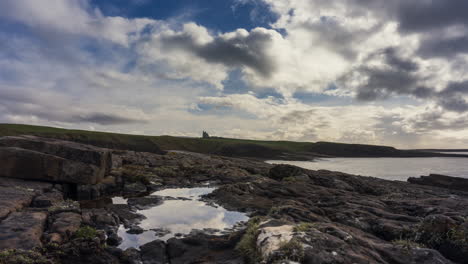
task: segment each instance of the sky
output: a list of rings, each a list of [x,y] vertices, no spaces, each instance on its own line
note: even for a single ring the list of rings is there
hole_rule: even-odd
[[[402,148],[468,148],[468,0],[247,0],[81,0],[0,0],[0,123],[20,123],[148,135],[200,136],[203,129],[216,136],[272,140],[323,141],[390,145]]]

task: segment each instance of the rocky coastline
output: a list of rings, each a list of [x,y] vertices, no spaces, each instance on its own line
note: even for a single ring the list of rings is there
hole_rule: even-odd
[[[311,171],[288,165],[272,165],[254,160],[184,152],[153,153],[108,149],[68,141],[30,136],[10,136],[0,138],[0,264],[21,263],[141,263],[145,264],[162,263],[320,263],[468,263],[468,180],[436,175],[400,182],[327,171]],[[138,209],[158,206],[164,200],[148,195],[154,191],[170,187],[194,187],[208,184],[218,188],[202,198],[207,202],[217,203],[227,209],[248,213],[251,219],[243,226],[227,234],[214,235],[209,232],[194,232],[188,236],[171,238],[166,241],[156,239],[138,248],[120,249],[119,226],[124,226],[133,232],[142,232],[139,224],[144,216],[138,213]],[[114,195],[128,198],[128,204],[113,204],[111,199]]]

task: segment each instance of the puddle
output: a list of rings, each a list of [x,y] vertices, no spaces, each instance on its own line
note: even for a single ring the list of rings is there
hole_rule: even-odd
[[[119,227],[118,235],[124,240],[118,247],[124,249],[131,247],[137,248],[142,245],[157,239],[163,240],[167,240],[177,235],[181,236],[189,234],[193,230],[202,230],[214,234],[220,234],[240,222],[249,220],[246,214],[227,210],[220,206],[216,206],[210,205],[200,200],[200,196],[210,193],[216,188],[203,187],[199,188],[182,188],[166,189],[155,192],[150,195],[169,197],[162,204],[145,210],[138,210],[137,212],[147,217],[138,225],[145,230],[149,230],[141,234],[129,234],[123,226]],[[126,200],[122,198],[113,198],[113,202],[118,203],[126,203]],[[171,198],[182,198],[176,200]]]

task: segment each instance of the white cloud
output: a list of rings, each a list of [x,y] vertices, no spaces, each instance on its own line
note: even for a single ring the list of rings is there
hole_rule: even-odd
[[[265,0],[280,17],[271,28],[239,29],[232,32],[214,32],[199,24],[105,16],[86,0],[52,0],[40,3],[32,0],[5,0],[0,3],[0,19],[22,24],[31,29],[31,35],[18,34],[13,36],[7,32],[0,32],[0,121],[55,125],[134,133],[197,136],[203,129],[220,136],[265,139],[318,140],[395,145],[401,147],[428,146],[438,140],[444,140],[445,146],[466,142],[463,132],[468,127],[467,114],[444,110],[434,96],[410,101],[395,101],[402,106],[356,102],[339,98],[355,96],[370,78],[369,71],[362,71],[363,66],[384,72],[389,72],[389,66],[398,65],[412,69],[407,75],[415,79],[416,86],[430,87],[437,94],[454,82],[460,83],[468,79],[468,55],[458,54],[449,60],[443,57],[421,57],[418,49],[426,33],[401,33],[396,15],[390,15],[398,7],[386,5],[391,11],[387,14],[375,11],[373,1],[366,1],[371,5],[367,10],[352,4],[356,1],[294,0]],[[239,70],[250,93],[223,95],[224,85],[232,70]],[[312,104],[293,96],[298,92],[332,95],[330,106],[323,103]],[[385,95],[415,96],[409,88],[385,86]],[[389,57],[381,56],[369,57],[391,47],[395,50],[392,63],[388,63]],[[444,32],[444,38],[461,37],[465,31],[452,29]],[[461,99],[467,97],[456,86],[453,93]],[[339,82],[351,72],[356,74],[345,83]],[[260,97],[256,94],[272,94],[271,89],[282,95]],[[337,89],[326,90],[332,82],[339,85]],[[92,49],[83,49],[83,43],[91,44]]]

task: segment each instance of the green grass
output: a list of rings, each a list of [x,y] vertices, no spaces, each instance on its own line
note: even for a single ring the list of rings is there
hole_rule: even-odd
[[[201,138],[178,137],[168,136],[150,136],[123,134],[91,131],[79,130],[73,130],[50,127],[16,124],[0,124],[0,136],[31,135],[68,140],[108,148],[151,152],[158,153],[162,150],[181,150],[209,154],[217,154],[229,156],[246,157],[271,158],[279,158],[285,153],[292,155],[299,155],[307,157],[312,157],[316,155],[321,155],[340,156],[344,157],[351,156],[412,156],[424,155],[419,152],[398,150],[390,147],[322,142],[313,143],[309,142],[279,141],[274,141],[239,139],[213,137],[205,139]]]
[[[236,246],[236,250],[242,254],[249,263],[258,263],[262,260],[261,256],[258,251],[256,243],[257,242],[257,238],[259,234],[259,226],[263,218],[257,217],[252,217],[249,221],[245,232],[241,239]]]
[[[98,234],[96,229],[92,227],[88,226],[83,226],[75,232],[74,236],[77,238],[92,239],[94,239]]]
[[[315,228],[317,225],[316,223],[302,222],[301,222],[293,228],[293,231],[296,232],[306,232],[310,230],[311,228]]]

